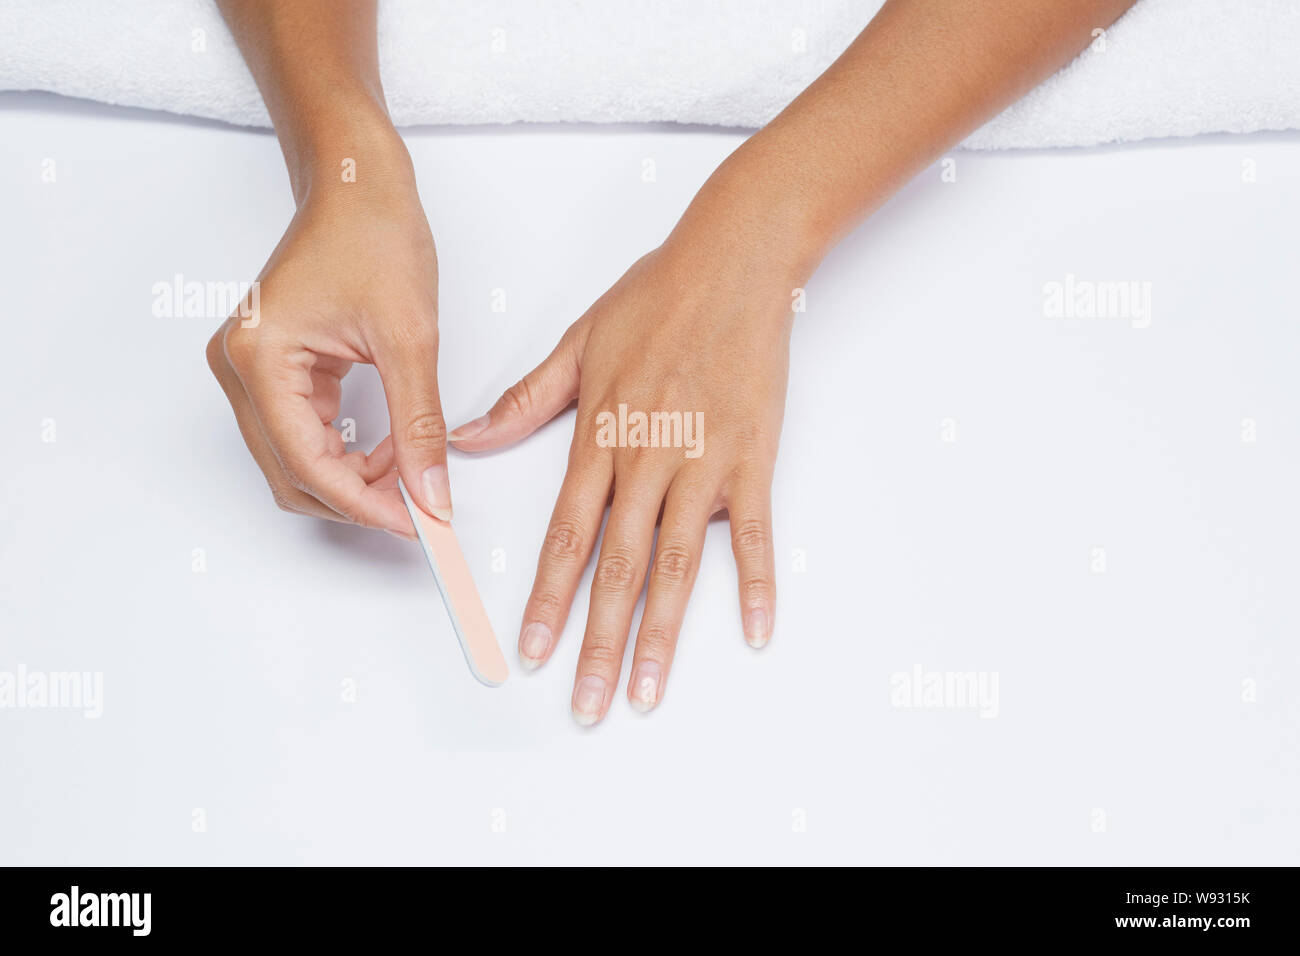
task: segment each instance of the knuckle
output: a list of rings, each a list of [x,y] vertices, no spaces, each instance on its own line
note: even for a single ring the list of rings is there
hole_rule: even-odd
[[[354,503],[350,501],[339,502],[334,500],[328,507],[337,513],[344,521],[364,527],[368,527],[372,524],[366,521],[356,508]]]
[[[601,556],[597,564],[594,580],[594,585],[607,590],[621,592],[630,590],[636,582],[637,573],[635,565],[627,554],[619,551],[613,551]]]
[[[657,453],[658,449],[653,449],[640,445],[620,447],[615,449],[615,466],[616,474],[632,479],[641,478],[657,470],[656,466],[660,457]]]
[[[287,493],[308,493],[308,485],[304,476],[306,469],[302,461],[287,455],[281,455],[281,469]]]
[[[205,351],[205,355],[209,369],[214,375],[220,378],[220,372],[225,362],[223,343],[224,331],[220,330],[209,339]]]
[[[235,370],[242,373],[254,367],[259,352],[258,337],[249,330],[241,330],[233,324],[218,333],[226,359]]]
[[[559,619],[562,606],[560,596],[552,590],[543,589],[534,591],[531,596],[528,608],[527,618],[531,620],[541,620],[545,622],[553,622]]]
[[[622,663],[622,650],[614,640],[604,635],[592,635],[587,638],[582,655],[587,665],[593,670],[617,673]]]
[[[441,446],[446,442],[447,430],[444,418],[440,412],[432,410],[419,410],[409,416],[404,427],[404,437],[409,444]]]
[[[761,576],[749,576],[742,580],[740,586],[741,593],[746,605],[761,603],[772,596],[774,589],[772,582],[768,578]]]
[[[533,406],[533,399],[530,385],[525,377],[513,385],[503,393],[502,400],[507,413],[522,417],[528,413]]]
[[[594,424],[589,427],[582,425],[576,426],[568,454],[566,467],[569,472],[580,475],[593,473],[604,467],[611,458],[612,449],[600,446],[594,437],[598,432]]]
[[[684,583],[690,573],[692,566],[692,559],[688,550],[680,545],[668,544],[660,547],[655,559],[654,574],[657,581],[662,584],[677,585]]]
[[[565,561],[577,559],[584,552],[585,538],[579,525],[573,521],[561,520],[553,523],[548,530],[544,543],[544,554],[554,559]]]
[[[296,506],[296,497],[293,489],[278,485],[271,485],[271,491],[273,500],[277,508],[282,511],[292,513],[297,513],[299,509]]]
[[[637,641],[640,652],[646,656],[658,660],[666,658],[673,648],[675,641],[675,635],[662,625],[643,625]]]
[[[739,553],[749,556],[760,556],[766,553],[770,543],[770,535],[765,522],[755,519],[745,519],[737,522],[733,527],[732,531],[733,547]]]

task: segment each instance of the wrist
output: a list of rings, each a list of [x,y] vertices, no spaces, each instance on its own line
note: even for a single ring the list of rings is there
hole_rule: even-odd
[[[803,287],[832,245],[824,224],[820,222],[780,156],[773,156],[755,140],[757,135],[730,155],[701,188],[669,238],[669,246],[685,235],[706,231],[711,233],[707,241],[727,259],[743,262],[755,275],[794,287]]]
[[[284,151],[296,204],[301,208],[310,200],[314,204],[348,203],[359,198],[371,199],[390,193],[405,195],[415,189],[414,171],[408,151],[382,105],[364,101],[356,104],[334,105],[328,115],[311,118],[305,134],[284,143]]]

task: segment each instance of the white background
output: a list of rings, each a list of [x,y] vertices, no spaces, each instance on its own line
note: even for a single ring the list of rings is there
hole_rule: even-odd
[[[1297,225],[1300,220],[1300,134],[1269,134],[1042,153],[956,154],[957,183],[930,169],[840,247],[815,277],[795,332],[790,394],[775,493],[779,602],[774,642],[760,653],[743,644],[726,526],[714,525],[664,702],[643,718],[619,694],[603,726],[579,729],[568,708],[587,585],[551,664],[492,691],[471,680],[417,546],[277,512],[202,356],[215,321],[152,317],[154,282],[251,280],[289,219],[291,204],[278,147],[270,134],[29,94],[0,95],[0,265],[5,293],[0,542],[0,669],[102,671],[106,690],[102,719],[66,710],[0,710],[0,862],[41,864],[466,862],[1207,863],[1300,863],[1300,621]],[[483,412],[637,256],[653,247],[742,132],[683,128],[529,127],[406,131],[441,257],[442,396],[453,425]],[[511,451],[451,461],[458,532],[512,667],[519,620],[567,451],[571,414]],[[1065,277],[1152,282],[1153,323],[1045,319],[1042,285]],[[999,714],[891,707],[891,674],[924,670],[997,672]],[[387,432],[378,383],[367,368],[352,375],[344,405],[368,447]],[[205,550],[207,573],[191,572],[193,549]],[[44,159],[56,160],[57,182],[41,182]],[[654,158],[658,181],[642,182],[643,159]],[[508,294],[505,314],[490,311],[496,288]]]

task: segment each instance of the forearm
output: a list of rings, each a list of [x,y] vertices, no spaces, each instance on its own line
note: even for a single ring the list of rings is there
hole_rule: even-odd
[[[682,219],[688,230],[693,219],[720,216],[778,246],[777,254],[797,281],[808,277],[831,247],[847,232],[940,154],[1059,69],[1090,42],[1094,28],[1110,26],[1135,0],[890,0],[840,58],[766,127],[752,137],[723,163]]]
[[[345,182],[342,172],[345,159],[358,164],[356,182],[379,182],[403,179],[409,175],[409,160],[388,116],[378,69],[375,0],[216,0],[257,83],[281,143],[295,198],[300,206],[312,190],[330,189]]]

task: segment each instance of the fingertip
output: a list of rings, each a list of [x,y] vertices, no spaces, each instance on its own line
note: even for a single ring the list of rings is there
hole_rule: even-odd
[[[539,667],[548,659],[552,644],[552,633],[550,628],[542,622],[530,622],[523,630],[519,639],[518,652],[521,663],[525,669],[533,670]]]
[[[663,678],[663,669],[657,661],[647,659],[640,662],[635,668],[628,685],[628,698],[632,707],[640,713],[648,713],[656,708],[662,696]]]
[[[754,649],[761,649],[767,645],[771,637],[771,620],[770,616],[765,608],[753,608],[747,613],[744,623],[744,631],[746,642]]]
[[[607,686],[604,679],[596,675],[587,675],[576,683],[573,694],[571,708],[574,720],[581,726],[591,726],[599,722],[604,715],[607,692]]]
[[[453,431],[448,438],[448,444],[460,452],[473,454],[479,452],[492,451],[514,442],[527,435],[530,431],[524,431],[521,435],[515,419],[507,415],[499,414],[494,416],[490,413]],[[485,424],[479,426],[475,424],[486,420]]]
[[[452,506],[448,470],[446,464],[435,464],[424,470],[421,476],[420,486],[423,493],[423,506],[427,513],[440,520],[450,522],[452,518]]]
[[[456,443],[468,440],[478,436],[491,425],[491,416],[490,412],[454,429],[448,436],[448,442]]]

